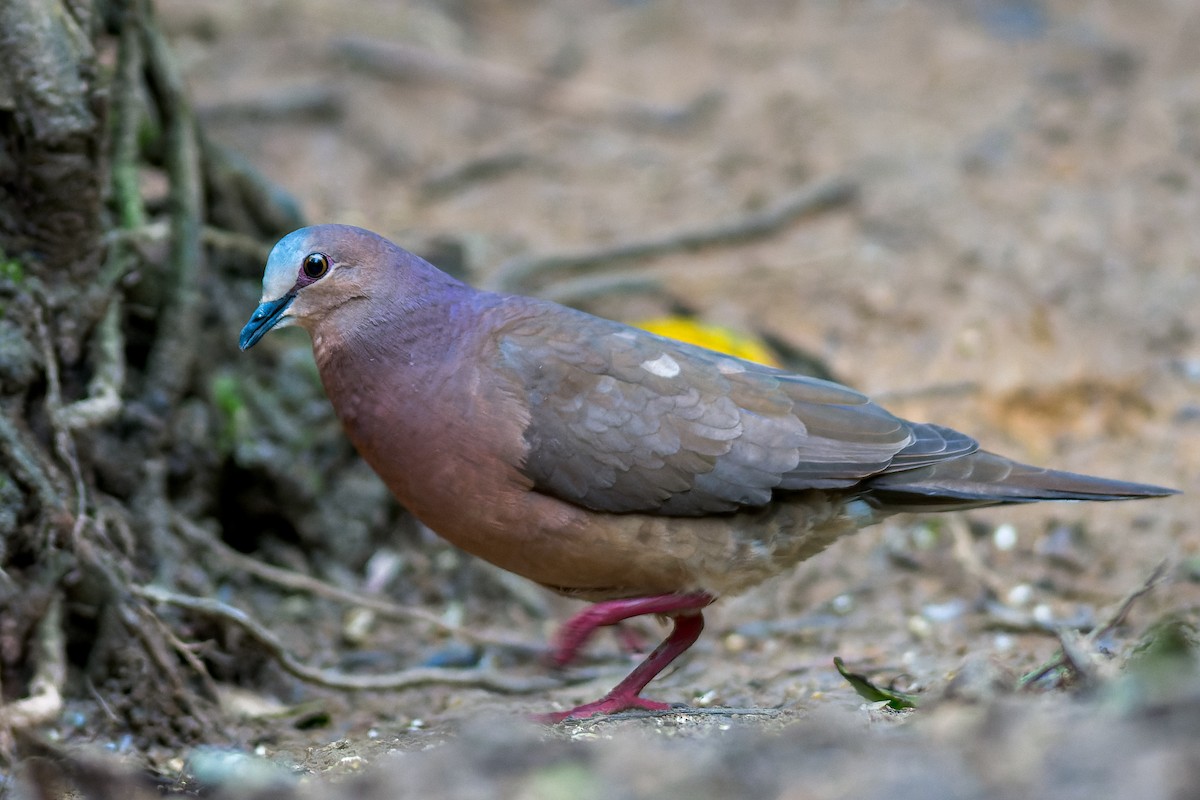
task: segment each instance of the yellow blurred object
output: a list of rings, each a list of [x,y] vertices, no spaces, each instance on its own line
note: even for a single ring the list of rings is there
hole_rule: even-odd
[[[755,338],[723,327],[703,323],[691,318],[680,316],[667,316],[640,321],[632,324],[649,332],[729,354],[747,360],[774,367],[781,365],[762,342]]]

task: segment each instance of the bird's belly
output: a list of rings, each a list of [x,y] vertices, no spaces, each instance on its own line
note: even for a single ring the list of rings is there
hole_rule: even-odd
[[[589,511],[534,492],[521,492],[502,502],[462,509],[452,515],[432,510],[416,513],[433,530],[461,548],[496,565],[562,593],[592,600],[659,594],[704,591],[715,596],[740,592],[769,578],[820,552],[837,538],[858,528],[857,521],[843,512],[842,504],[820,492],[804,493],[760,511],[701,517],[667,517],[638,514],[610,514]]]

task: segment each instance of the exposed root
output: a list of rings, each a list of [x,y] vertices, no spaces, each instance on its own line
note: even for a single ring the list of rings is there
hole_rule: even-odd
[[[183,393],[197,354],[194,339],[199,320],[199,284],[204,258],[200,229],[205,215],[200,150],[194,115],[187,95],[182,73],[162,33],[154,23],[149,0],[135,0],[150,88],[164,117],[167,173],[169,178],[171,234],[167,265],[169,280],[168,294],[160,312],[161,324],[148,361],[145,400],[151,409],[164,410],[174,405]]]
[[[42,509],[47,512],[67,509],[63,491],[57,486],[61,481],[57,471],[42,459],[40,450],[9,416],[8,408],[0,409],[0,455],[19,480],[33,490]]]
[[[568,683],[568,677],[542,677],[525,679],[483,669],[465,670],[437,668],[415,668],[381,675],[351,675],[335,670],[318,668],[304,663],[286,649],[277,636],[244,611],[212,599],[184,595],[154,586],[133,586],[131,591],[151,602],[168,604],[232,623],[248,635],[289,674],[305,682],[332,689],[356,691],[394,691],[424,686],[437,685],[477,688],[504,694],[524,694],[544,691]],[[571,675],[570,681],[588,680],[593,676]]]
[[[35,630],[35,645],[30,657],[36,669],[30,682],[27,696],[0,706],[0,751],[10,750],[12,731],[29,729],[56,720],[63,707],[63,691],[67,673],[65,637],[62,626],[62,598],[55,594]]]
[[[262,580],[289,590],[306,592],[315,596],[371,610],[383,618],[407,622],[422,622],[453,636],[476,644],[495,646],[523,652],[542,652],[544,645],[493,632],[479,631],[448,622],[437,614],[422,608],[397,604],[381,598],[344,589],[305,574],[267,564],[255,558],[238,553],[182,514],[176,514],[174,518],[176,529],[190,542],[200,546],[219,557],[233,568]]]

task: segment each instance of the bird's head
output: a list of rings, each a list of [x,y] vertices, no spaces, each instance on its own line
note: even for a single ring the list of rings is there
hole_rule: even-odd
[[[364,229],[343,225],[320,225],[300,229],[287,235],[276,244],[269,255],[263,279],[263,291],[259,305],[241,332],[238,343],[243,351],[250,348],[272,329],[297,324],[310,330],[332,314],[356,300],[380,297],[389,280],[396,278],[387,274],[386,265],[396,262],[395,253],[407,254],[384,238]]]

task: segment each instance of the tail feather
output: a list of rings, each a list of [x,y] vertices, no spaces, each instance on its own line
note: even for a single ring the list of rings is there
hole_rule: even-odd
[[[1179,493],[1169,488],[1107,479],[1022,464],[987,451],[980,450],[968,455],[917,468],[886,473],[865,482],[863,499],[880,511],[942,511],[1005,504],[1057,500],[1111,501],[1168,496]]]

